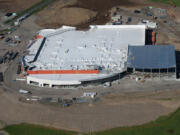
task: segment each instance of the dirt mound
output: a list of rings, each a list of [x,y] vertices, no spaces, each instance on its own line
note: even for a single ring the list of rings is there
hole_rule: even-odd
[[[41,11],[37,14],[38,18],[36,21],[37,24],[43,27],[48,28],[56,28],[62,26],[63,23],[61,21],[62,16],[61,18],[58,17],[62,14],[61,13],[60,11],[67,6],[71,6],[77,3],[77,0],[57,0],[59,1],[55,2],[48,7]],[[64,16],[65,18],[67,17],[65,16]]]
[[[107,15],[109,14],[109,10],[114,7],[118,6],[127,7],[133,7],[137,5],[138,5],[138,4],[131,0],[78,0],[77,4],[76,6],[85,8],[90,9],[94,11],[97,11],[98,13],[96,20],[93,21],[89,23],[85,24],[79,26],[78,28],[83,29],[83,28],[87,28],[88,26],[93,24],[100,25],[107,23],[110,19]],[[138,0],[137,1],[138,3]]]
[[[24,10],[30,7],[36,3],[40,2],[42,0],[0,0],[0,7],[1,11],[8,12],[18,12],[22,10]]]
[[[133,2],[130,2],[126,0],[65,0],[67,1],[63,0],[62,1],[58,1],[42,11],[38,14],[39,18],[37,22],[39,25],[44,27],[49,28],[59,27],[63,25],[70,25],[75,26],[79,28],[87,28],[89,25],[94,24],[104,24],[109,21],[109,17],[107,15],[109,11],[112,7],[120,5],[123,6],[130,7],[135,6],[137,5]],[[90,18],[94,18],[95,19],[90,19]],[[96,15],[96,18],[93,17],[95,17]],[[91,21],[86,21],[89,20]]]
[[[63,8],[58,11],[59,12],[54,12],[49,16],[45,16],[41,17],[41,19],[37,22],[41,21],[46,23],[43,24],[42,22],[41,25],[47,25],[49,26],[53,24],[65,25],[76,26],[80,24],[83,24],[88,22],[92,19],[96,17],[97,13],[88,9],[81,8],[77,8],[74,7],[70,8]],[[54,17],[55,16],[57,17]]]
[[[120,5],[121,6],[127,6],[125,7],[130,6],[135,6],[135,3],[131,2],[127,0],[78,0],[78,1],[77,5],[81,7],[89,9],[99,11],[97,12],[102,12],[103,14],[103,12],[111,9],[112,7]]]

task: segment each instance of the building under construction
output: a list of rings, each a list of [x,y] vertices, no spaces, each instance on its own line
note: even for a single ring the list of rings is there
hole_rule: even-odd
[[[141,75],[152,78],[156,77],[160,78],[165,77],[172,78],[176,78],[176,62],[175,51],[174,46],[170,45],[148,45],[144,46],[129,46],[128,49],[128,54],[127,67],[128,72],[132,72],[133,73],[137,75],[135,76],[141,76]]]
[[[37,39],[33,41],[27,46],[28,55],[22,57],[22,62],[24,66],[28,67],[27,71],[27,83],[30,84],[37,85],[41,87],[56,87],[68,85],[78,85],[89,82],[104,81],[110,81],[116,76],[127,71],[128,65],[129,64],[128,51],[131,47],[135,46],[144,47],[146,42],[146,29],[145,25],[108,25],[96,26],[90,26],[90,29],[88,31],[84,31],[76,30],[76,28],[64,26],[59,29],[45,29],[38,32]],[[175,57],[169,57],[173,59]]]

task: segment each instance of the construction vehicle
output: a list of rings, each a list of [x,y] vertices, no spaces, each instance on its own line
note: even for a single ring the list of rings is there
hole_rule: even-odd
[[[19,92],[21,94],[31,94],[31,92],[27,90],[20,89]]]

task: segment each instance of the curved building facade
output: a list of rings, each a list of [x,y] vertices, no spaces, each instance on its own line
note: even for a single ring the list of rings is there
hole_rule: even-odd
[[[47,86],[51,87],[55,86],[68,85],[79,85],[85,81],[98,80],[111,77],[127,70],[127,59],[128,47],[129,45],[144,46],[145,44],[145,25],[103,25],[101,26],[90,26],[90,29],[87,31],[80,31],[73,27],[64,26],[59,29],[47,29],[39,31],[38,35],[36,40],[31,43],[28,47],[29,54],[25,56],[23,60],[23,64],[29,67],[28,71],[27,82],[29,84],[37,84],[42,87]]]

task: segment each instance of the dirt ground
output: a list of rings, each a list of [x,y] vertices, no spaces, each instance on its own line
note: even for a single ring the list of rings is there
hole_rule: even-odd
[[[179,40],[180,34],[180,8],[178,7],[174,8],[169,5],[164,4],[160,4],[154,3],[153,2],[149,4],[153,6],[153,7],[166,9],[168,14],[169,14],[170,19],[169,17],[168,22],[169,23],[170,23],[169,25],[165,24],[161,23],[163,22],[157,21],[157,23],[159,28],[157,32],[157,39],[156,37],[157,41],[156,44],[168,44],[166,45],[172,44],[176,47],[174,48],[179,51],[180,49],[180,38]]]
[[[69,1],[64,0],[60,0],[58,1],[47,8],[40,12],[39,11],[38,17],[41,18],[37,20],[37,24],[44,27],[52,28],[57,27],[55,28],[62,26],[62,24],[67,25],[71,22],[75,21],[80,23],[71,23],[72,26],[76,26],[79,28],[86,28],[90,25],[88,24],[105,24],[109,19],[110,18],[106,16],[109,10],[113,7],[117,5],[120,5],[128,7],[134,6],[138,5],[133,2],[130,2],[126,0],[87,0],[67,0]],[[66,11],[69,12],[72,10],[72,7],[82,9],[89,9],[85,12],[77,9],[72,13],[72,17],[74,13],[76,17],[72,18],[69,14],[62,14],[61,11],[63,11],[63,8],[66,8]],[[93,13],[91,12],[95,13],[93,12],[97,13],[96,19],[91,19],[90,23],[89,21],[86,20],[90,20],[91,17],[84,17],[83,18],[80,16],[85,16],[84,14],[88,15]],[[65,22],[61,19],[66,17],[66,21]],[[48,19],[49,20],[52,20],[53,23],[49,23]],[[56,18],[53,17],[56,16]],[[88,23],[83,23],[86,22]]]
[[[4,131],[0,131],[0,134],[3,135],[10,135],[8,133]]]
[[[65,24],[69,26],[77,26],[77,25],[86,23],[91,19],[95,18],[97,14],[95,11],[92,11],[88,9],[72,7],[70,8],[63,8],[59,10],[59,12],[50,13],[51,15],[54,14],[54,16],[58,16],[51,19],[49,19],[49,14],[48,14],[45,16],[38,18],[38,21],[36,22],[41,22],[40,25],[47,27],[51,26],[52,25],[61,25],[59,24],[63,25]],[[60,20],[62,21],[59,21]]]
[[[1,11],[8,12],[18,12],[22,10],[24,10],[30,7],[36,3],[42,1],[40,0],[0,0],[0,7]]]
[[[61,12],[64,7],[73,5],[78,1],[74,0],[58,0],[57,2],[53,3],[52,4],[52,5],[41,11],[36,15],[38,16],[36,22],[36,23],[41,26],[47,28],[56,28],[63,25],[63,21],[61,21],[61,18],[63,18],[67,20],[66,14],[62,16],[60,10]],[[79,14],[83,14],[85,13],[81,13]],[[75,11],[78,12],[78,10]],[[76,12],[75,14],[77,14]],[[77,18],[76,19],[77,21]]]
[[[109,95],[104,98],[99,102],[95,104],[88,104],[78,105],[72,106],[68,108],[63,108],[55,106],[46,106],[38,104],[28,104],[19,102],[17,97],[8,92],[0,94],[0,113],[1,111],[0,119],[4,121],[8,124],[12,124],[24,122],[43,125],[63,129],[68,129],[84,132],[103,130],[121,126],[126,126],[137,125],[141,124],[157,119],[159,116],[166,115],[175,110],[180,104],[180,91],[161,91],[155,92],[134,92],[128,93],[124,92],[117,94],[113,94]]]
[[[81,29],[88,28],[89,25],[95,24],[99,25],[107,23],[110,19],[108,15],[111,8],[115,6],[119,6],[124,7],[131,9],[136,9],[141,8],[145,6],[148,6],[159,7],[167,9],[168,13],[172,16],[174,17],[175,21],[180,22],[180,16],[179,11],[180,13],[180,8],[172,8],[172,7],[165,4],[159,4],[147,1],[148,0],[135,0],[137,1],[131,0],[87,0],[58,0],[58,1],[54,3],[47,8],[41,11],[38,15],[38,19],[36,20],[37,24],[43,27],[48,28],[57,28],[62,26],[63,25],[68,25],[75,26]],[[92,12],[96,12],[97,14],[96,18],[94,19],[90,19],[94,17],[91,16]],[[64,7],[67,13],[68,14],[63,14],[64,8],[63,10]],[[74,10],[72,14],[69,13],[74,9],[71,8],[78,8]],[[88,9],[85,13],[83,9]],[[65,20],[61,19],[65,17]],[[79,7],[80,9],[79,11],[78,9]],[[51,24],[50,22],[51,19]]]

